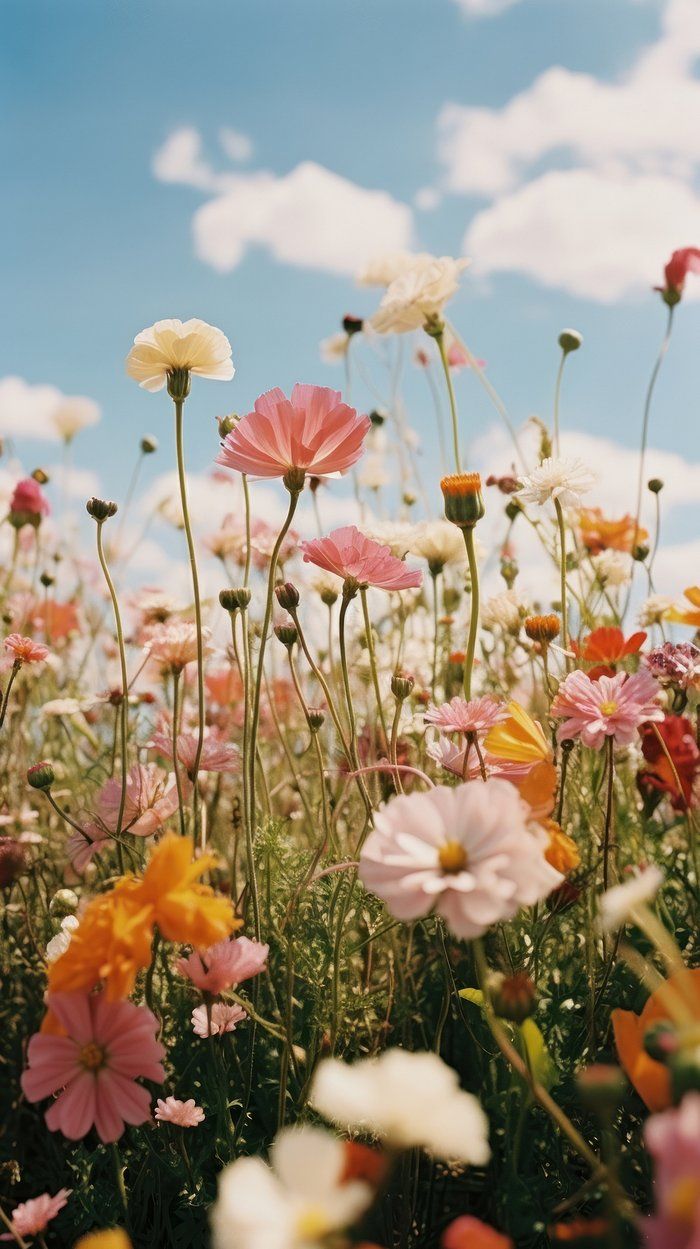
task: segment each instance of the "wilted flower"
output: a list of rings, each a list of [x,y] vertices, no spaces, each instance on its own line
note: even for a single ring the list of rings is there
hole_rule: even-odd
[[[238,1024],[248,1017],[245,1010],[237,1004],[230,1005],[222,1002],[214,1002],[209,1006],[203,1004],[193,1010],[191,1018],[194,1033],[201,1039],[233,1032]]]
[[[665,302],[671,306],[679,302],[682,296],[688,272],[700,272],[700,249],[696,247],[684,247],[674,251],[664,269],[665,287],[654,288],[661,292]]]
[[[157,322],[137,335],[126,361],[126,372],[144,388],[152,393],[164,388],[170,374],[180,371],[212,379],[229,380],[234,376],[230,342],[222,331],[197,318],[183,322],[178,319],[168,319]]]

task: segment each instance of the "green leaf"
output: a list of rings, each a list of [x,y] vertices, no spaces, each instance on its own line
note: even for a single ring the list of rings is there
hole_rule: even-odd
[[[500,1021],[515,1046],[528,1063],[535,1079],[548,1090],[559,1080],[559,1074],[548,1050],[541,1030],[532,1018],[528,1018],[519,1026],[504,1020]],[[465,988],[459,991],[459,996],[475,1005],[484,1013],[484,999],[482,990],[474,988]]]

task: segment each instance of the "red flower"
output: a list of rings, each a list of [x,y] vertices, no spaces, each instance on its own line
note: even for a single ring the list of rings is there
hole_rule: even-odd
[[[666,286],[659,289],[667,302],[676,303],[680,301],[683,291],[687,274],[691,272],[700,272],[700,248],[694,247],[686,247],[674,251],[664,270]]]
[[[17,527],[23,524],[31,524],[36,527],[44,516],[48,515],[50,511],[49,504],[43,493],[39,484],[35,479],[30,477],[22,480],[17,483],[12,494],[9,505],[10,518]]]
[[[604,626],[596,629],[584,639],[582,644],[572,643],[572,647],[577,657],[588,663],[615,665],[625,658],[638,653],[647,638],[646,632],[641,631],[633,634],[626,640],[621,628]]]
[[[692,723],[684,716],[666,715],[663,721],[655,726],[649,724],[641,726],[642,752],[646,762],[638,774],[638,786],[645,797],[656,793],[669,795],[674,809],[684,810],[691,804],[694,782],[700,768],[700,751],[694,737]]]

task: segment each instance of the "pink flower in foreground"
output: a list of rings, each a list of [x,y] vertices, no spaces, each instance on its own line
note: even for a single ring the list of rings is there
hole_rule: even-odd
[[[196,1105],[194,1099],[189,1099],[184,1102],[170,1096],[164,1100],[158,1099],[156,1104],[155,1117],[158,1121],[171,1123],[184,1128],[193,1128],[199,1125],[205,1118],[205,1114],[202,1108]]]
[[[467,701],[461,697],[454,697],[449,702],[438,705],[430,704],[424,716],[426,724],[435,726],[445,733],[472,733],[481,734],[485,733],[498,722],[507,718],[508,712],[504,706],[488,695]]]
[[[560,686],[551,708],[552,717],[564,720],[557,731],[558,741],[580,738],[585,745],[599,750],[606,738],[612,736],[618,745],[628,745],[633,741],[640,725],[645,722],[663,720],[664,714],[656,701],[661,691],[657,681],[645,670],[630,676],[621,672],[612,677],[604,675],[593,681],[588,674],[578,671],[569,674]]]
[[[72,1190],[64,1188],[57,1192],[54,1196],[44,1193],[17,1206],[12,1213],[12,1229],[20,1237],[34,1236],[43,1233],[48,1225],[65,1206]]]
[[[126,1001],[108,1001],[104,994],[56,993],[49,996],[47,1005],[67,1035],[36,1034],[29,1040],[28,1065],[21,1078],[22,1089],[28,1100],[34,1102],[60,1092],[46,1112],[46,1123],[50,1130],[60,1130],[68,1139],[79,1140],[94,1126],[103,1143],[115,1142],[121,1135],[126,1122],[135,1126],[146,1121],[150,1114],[150,1095],[134,1081],[139,1077],[160,1083],[165,1076],[161,1062],[165,1049],[155,1038],[159,1023],[149,1010]]]
[[[700,1244],[700,1092],[688,1092],[679,1106],[652,1116],[645,1125],[645,1142],[655,1164],[656,1215],[647,1222],[645,1230],[646,1242],[650,1249],[697,1249]]]
[[[513,786],[504,780],[490,779],[453,788],[441,787],[392,799],[375,817],[375,826],[362,849],[359,872],[364,886],[383,899],[393,917],[407,922],[437,911],[458,938],[469,939],[482,935],[490,925],[513,917],[522,905],[532,905],[546,896],[564,880],[543,857],[549,840],[527,824],[528,810]]]
[[[200,990],[216,994],[257,975],[264,970],[269,952],[269,945],[241,936],[236,938],[222,940],[203,952],[194,952],[187,957],[177,959],[175,965],[178,972],[189,979]]]
[[[26,518],[26,523],[37,525],[43,517],[50,513],[50,506],[38,482],[34,478],[30,477],[17,482],[8,506],[11,518]]]
[[[210,1007],[208,1014],[206,1004],[201,1005],[193,1010],[191,1018],[193,1030],[198,1037],[203,1038],[224,1034],[234,1031],[238,1024],[248,1017],[245,1010],[237,1004],[227,1004],[215,1001]]]
[[[238,770],[240,765],[240,752],[234,744],[227,742],[214,730],[206,730],[198,771],[207,772],[233,772]],[[177,741],[177,755],[179,763],[183,766],[190,780],[194,781],[194,768],[198,744],[198,735],[189,733],[179,733]],[[170,733],[159,731],[152,735],[149,745],[165,757],[172,760],[173,756],[173,745]]]
[[[700,248],[694,247],[684,247],[673,252],[665,267],[664,273],[665,279],[665,287],[656,289],[660,290],[664,296],[670,296],[673,302],[678,302],[682,296],[688,272],[700,273]]]
[[[326,537],[299,543],[305,561],[311,563],[346,580],[357,582],[361,586],[371,586],[388,590],[398,590],[421,587],[422,581],[422,571],[415,569],[409,569],[402,560],[394,556],[388,547],[380,544],[364,535],[353,524],[336,529]]]
[[[15,663],[19,665],[43,662],[48,658],[49,650],[46,646],[18,633],[12,633],[4,641],[5,650],[13,657]]]
[[[174,774],[166,772],[155,764],[136,764],[130,770],[127,777],[126,797],[123,816],[123,827],[133,834],[146,837],[158,831],[178,807],[178,795]],[[122,782],[120,777],[113,777],[104,784],[97,800],[97,815],[109,831],[116,831],[121,801]]]
[[[442,734],[436,741],[427,746],[427,755],[447,771],[465,780],[482,780],[481,763],[477,750],[468,743],[458,745]],[[499,759],[482,750],[481,755],[487,777],[496,777],[508,780],[515,784],[526,777],[532,767],[532,763]]]
[[[259,478],[282,478],[291,470],[301,470],[308,475],[320,477],[345,473],[355,464],[362,454],[364,440],[371,426],[369,416],[359,416],[355,410],[342,402],[340,392],[324,387],[296,384],[289,399],[276,387],[255,400],[254,410],[243,417],[226,437],[216,463]]]

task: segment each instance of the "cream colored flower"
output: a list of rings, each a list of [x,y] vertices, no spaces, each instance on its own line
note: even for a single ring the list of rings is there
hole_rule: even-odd
[[[639,612],[638,619],[639,624],[643,627],[648,627],[654,624],[659,624],[663,621],[665,614],[673,605],[673,599],[669,596],[658,594],[654,594],[647,598],[643,604]]]
[[[382,286],[387,287],[410,269],[419,267],[432,261],[433,257],[427,253],[413,253],[405,251],[400,251],[376,256],[368,263],[358,276],[358,284],[366,286]]]
[[[126,371],[143,388],[154,393],[165,386],[168,374],[176,370],[184,370],[209,379],[230,380],[235,372],[231,357],[231,345],[222,331],[197,318],[193,318],[185,322],[175,319],[162,320],[138,334],[126,360]]]
[[[631,576],[632,559],[626,554],[612,549],[607,549],[590,558],[595,571],[596,576],[601,585],[612,587],[618,587],[629,583]]]
[[[371,524],[360,526],[361,532],[374,541],[389,548],[392,554],[402,560],[410,550],[415,527],[407,522],[378,521]]]
[[[100,420],[100,410],[98,405],[88,398],[80,396],[66,396],[58,405],[51,417],[54,427],[61,438],[68,444],[79,431],[95,424]]]
[[[548,457],[530,474],[521,478],[521,486],[517,494],[522,502],[543,505],[550,500],[557,500],[563,508],[578,507],[582,495],[592,489],[596,481],[595,475],[578,459]]]
[[[382,455],[378,453],[371,453],[366,455],[362,464],[358,471],[358,483],[362,488],[370,490],[378,490],[390,484],[392,479]]]
[[[516,635],[519,633],[522,620],[527,613],[526,607],[521,603],[515,590],[511,589],[492,597],[483,604],[481,612],[481,623],[483,627],[492,630],[496,628],[501,628]]]
[[[424,327],[429,320],[441,317],[445,305],[458,290],[460,275],[469,262],[466,258],[456,259],[448,257],[436,258],[432,257],[409,268],[389,285],[381,302],[379,309],[371,319],[371,324],[378,333],[403,333]]]
[[[443,567],[449,564],[460,565],[466,563],[466,548],[461,530],[450,522],[443,520],[423,522],[415,527],[409,550],[411,554],[424,558],[430,565]]]
[[[325,363],[330,364],[335,364],[342,360],[346,356],[350,339],[347,333],[341,331],[322,340],[319,346],[321,360]]]

